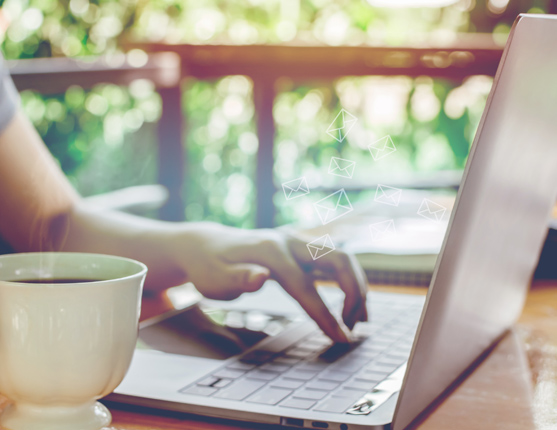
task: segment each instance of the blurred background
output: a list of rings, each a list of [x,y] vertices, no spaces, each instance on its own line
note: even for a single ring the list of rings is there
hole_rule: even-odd
[[[547,0],[83,0],[0,0],[1,47],[21,94],[23,108],[77,189],[86,197],[139,185],[162,184],[170,191],[165,206],[149,215],[171,220],[209,220],[245,228],[312,222],[306,199],[285,200],[281,183],[306,175],[315,200],[344,185],[354,205],[368,198],[378,181],[401,187],[456,189],[510,29],[518,13],[555,13],[557,4]],[[357,124],[344,141],[339,143],[325,132],[342,107],[358,118]],[[331,155],[357,161],[354,177],[349,183],[327,174]],[[366,146],[387,134],[391,136],[398,152],[374,164]]]

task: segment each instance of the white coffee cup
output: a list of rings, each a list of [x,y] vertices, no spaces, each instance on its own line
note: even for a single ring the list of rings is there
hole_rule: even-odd
[[[97,430],[111,423],[111,413],[96,400],[108,394],[118,386],[128,370],[136,344],[142,289],[147,270],[144,264],[125,258],[96,254],[70,253],[26,253],[0,256],[0,393],[13,402],[0,417],[0,428],[8,430]],[[17,282],[36,279],[97,280],[92,282],[55,283],[29,283]]]

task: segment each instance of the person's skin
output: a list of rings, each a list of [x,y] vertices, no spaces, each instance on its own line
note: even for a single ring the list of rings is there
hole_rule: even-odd
[[[228,227],[213,223],[172,223],[146,219],[122,213],[102,211],[86,205],[70,184],[28,119],[20,110],[0,136],[0,234],[19,252],[48,250],[104,253],[124,256],[144,262],[149,269],[145,288],[162,289],[190,281],[207,298],[227,300],[237,297],[242,293],[257,291],[267,279],[275,278],[289,294],[294,297],[327,335],[337,342],[347,342],[346,328],[332,316],[315,289],[313,270],[328,272],[346,294],[342,317],[344,324],[351,330],[356,322],[367,320],[365,297],[367,287],[365,275],[354,257],[337,250],[313,262],[304,242],[278,230],[246,230]]]

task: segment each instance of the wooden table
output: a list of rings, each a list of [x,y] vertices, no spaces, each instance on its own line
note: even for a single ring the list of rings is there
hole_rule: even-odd
[[[472,430],[476,429],[505,430],[557,429],[557,283],[536,282],[530,291],[521,319],[513,331],[501,341],[489,356],[472,372],[470,376],[427,415],[415,428],[421,430]],[[251,428],[269,428],[271,426],[251,425],[167,412],[109,405],[113,415],[113,423],[109,430],[153,430],[194,429],[231,430]],[[168,309],[168,304],[161,300],[148,299],[144,301],[143,318],[149,317]],[[403,292],[410,294],[425,294],[425,288],[375,287],[374,290]]]

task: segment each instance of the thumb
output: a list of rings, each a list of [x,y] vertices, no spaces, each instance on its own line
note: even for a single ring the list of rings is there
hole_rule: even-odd
[[[268,268],[254,264],[236,264],[229,268],[229,274],[232,281],[235,286],[245,292],[253,292],[259,290],[270,277],[270,272]]]

